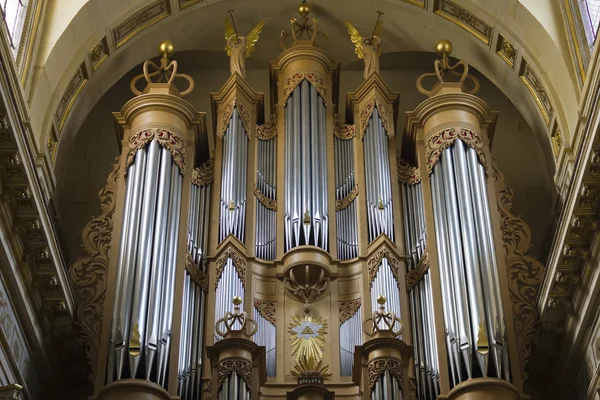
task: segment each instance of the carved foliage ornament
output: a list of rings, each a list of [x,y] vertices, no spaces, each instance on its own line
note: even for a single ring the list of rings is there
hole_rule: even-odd
[[[218,365],[217,372],[218,377],[217,380],[217,388],[219,392],[222,387],[224,381],[231,373],[235,371],[237,375],[242,377],[247,386],[249,392],[253,391],[252,390],[252,366],[250,362],[246,360],[242,359],[226,359],[221,361]]]
[[[322,98],[327,106],[327,89],[326,87],[327,83],[326,79],[319,74],[315,72],[296,72],[284,79],[283,100],[282,98],[284,104],[297,86],[305,79],[309,81],[315,88]]]
[[[428,249],[426,248],[421,259],[418,264],[417,267],[409,271],[406,276],[406,286],[407,290],[412,290],[423,278],[425,274],[429,269],[430,265]]]
[[[266,196],[256,187],[255,186],[254,193],[254,194],[258,201],[267,208],[271,210],[276,210],[277,208],[277,201],[272,199],[267,196]]]
[[[192,177],[191,182],[195,185],[201,187],[207,186],[213,182],[214,178],[214,170],[215,164],[214,153],[213,156],[207,161],[199,168],[194,168],[192,172]]]
[[[415,185],[421,182],[422,177],[420,168],[414,167],[407,162],[402,159],[397,159],[397,166],[398,178],[400,182],[410,185]]]
[[[386,107],[379,101],[374,98],[360,111],[360,137],[363,141],[364,136],[372,115],[374,107],[377,107],[383,126],[385,130],[389,137],[393,137],[393,133],[390,128],[390,124],[388,115]]]
[[[367,367],[369,380],[369,387],[370,391],[373,391],[378,380],[381,375],[388,371],[391,375],[397,379],[401,390],[403,389],[403,371],[401,362],[395,359],[389,358],[379,358],[370,362]]]
[[[276,319],[276,315],[275,304],[274,302],[262,301],[263,300],[254,299],[254,306],[261,316],[270,323],[275,326]]]
[[[339,305],[340,325],[347,321],[357,312],[361,305],[361,298],[353,300],[338,303]]]
[[[468,146],[476,151],[480,163],[487,169],[487,167],[485,156],[483,149],[483,142],[479,134],[469,129],[463,128],[446,128],[434,134],[430,135],[426,141],[425,147],[428,176],[432,173],[433,169],[437,163],[443,151],[451,146],[457,138]]]
[[[358,195],[358,185],[356,185],[349,193],[346,197],[340,200],[336,200],[336,210],[340,210],[344,209],[350,205]]]
[[[378,271],[383,259],[386,258],[390,266],[392,272],[396,281],[399,290],[402,290],[399,283],[400,281],[400,262],[396,256],[386,247],[383,247],[377,251],[367,262],[368,269],[369,273],[369,287],[372,287],[373,281]]]
[[[194,262],[191,255],[188,252],[186,255],[186,262],[185,267],[191,278],[204,292],[208,292],[208,275],[200,269],[198,265]]]
[[[136,133],[130,137],[126,162],[126,168],[128,168],[134,161],[136,153],[153,140],[157,140],[159,144],[170,152],[176,165],[179,167],[181,173],[183,173],[185,164],[186,150],[185,142],[180,136],[169,130],[158,128],[154,128],[152,129],[144,129]]]
[[[334,135],[338,138],[344,140],[349,140],[355,137],[355,124],[347,124],[343,121],[342,117],[337,113],[334,117]]]
[[[277,113],[272,113],[269,117],[268,121],[261,125],[257,125],[257,132],[256,134],[258,139],[263,140],[269,140],[277,136]]]
[[[541,327],[536,301],[544,274],[544,266],[536,259],[525,254],[530,245],[531,235],[529,228],[523,220],[514,216],[510,210],[512,203],[513,192],[506,185],[502,174],[498,169],[496,163],[492,165],[498,199],[498,206],[501,217],[501,227],[506,257],[506,265],[509,282],[509,288],[512,305],[512,311],[517,343],[517,352],[520,356],[520,370],[523,381],[529,377],[526,368],[531,354],[535,346],[538,335],[538,331]]]
[[[231,121],[234,109],[237,108],[239,116],[242,122],[247,138],[250,131],[249,127],[250,127],[251,114],[247,107],[242,103],[234,99],[234,100],[229,103],[225,109],[222,115],[222,122],[220,135],[221,139],[224,135]]]
[[[89,256],[77,260],[69,269],[69,276],[78,305],[77,314],[79,329],[79,342],[84,348],[85,356],[91,366],[91,373],[88,378],[92,381],[95,379],[96,373],[99,337],[102,327],[103,306],[106,290],[106,280],[109,263],[109,253],[113,227],[113,217],[115,206],[119,168],[118,158],[104,188],[99,193],[100,203],[102,211],[101,215],[91,220],[85,227],[82,234],[83,240],[83,246]]]
[[[217,259],[216,263],[215,290],[216,290],[222,274],[226,263],[228,259],[231,259],[236,270],[239,276],[242,283],[242,287],[245,288],[245,281],[246,261],[242,257],[237,251],[230,247],[222,253],[222,255]]]

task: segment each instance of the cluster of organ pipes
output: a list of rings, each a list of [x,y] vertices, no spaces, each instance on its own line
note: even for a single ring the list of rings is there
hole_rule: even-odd
[[[342,207],[336,207],[337,239],[337,248],[338,258],[342,260],[352,259],[358,256],[358,231],[356,215],[356,196],[352,201],[347,204],[343,201],[354,194],[357,191],[354,163],[354,138],[342,138],[335,136],[334,144],[335,154],[335,172],[336,202],[342,204]]]
[[[245,381],[243,377],[234,370],[228,376],[224,378],[223,382],[218,394],[218,400],[229,400],[233,399],[238,400],[251,400],[251,394]]]
[[[362,306],[359,306],[355,313],[347,320],[340,325],[340,376],[352,376],[352,370],[354,363],[354,357],[355,347],[363,344],[362,335],[362,326],[363,322],[362,317]]]
[[[383,257],[380,263],[377,273],[371,283],[370,292],[371,304],[376,306],[378,296],[383,295],[387,297],[386,307],[389,312],[393,312],[398,318],[401,318],[400,289],[389,262],[387,258]],[[377,326],[381,329],[385,329],[384,322],[382,319]]]
[[[285,251],[303,245],[314,245],[327,251],[329,247],[329,229],[327,180],[326,109],[324,102],[313,85],[304,79],[294,90],[286,102],[285,111],[285,221]]]
[[[170,346],[173,310],[173,298],[182,187],[182,175],[178,165],[174,161],[168,149],[162,147],[156,139],[138,150],[132,163],[127,170],[126,196],[117,270],[116,288],[111,329],[107,381],[129,378],[138,378],[151,380],[161,385],[165,385]]]
[[[443,311],[452,385],[477,376],[488,376],[508,379],[508,350],[506,345],[504,319],[500,295],[495,252],[487,192],[485,168],[480,164],[476,151],[459,140],[455,140],[453,145],[443,152],[431,175],[431,186],[439,267],[441,279]]]
[[[230,311],[231,303],[231,299],[238,295],[243,301],[245,292],[245,285],[237,271],[231,258],[227,258],[224,265],[221,276],[217,283],[215,294],[214,316],[224,315]],[[231,329],[239,329],[239,322],[235,321]],[[214,337],[215,342],[221,339],[221,336],[215,332]],[[243,303],[239,306],[243,311]]]
[[[277,168],[276,164],[277,144],[277,138],[273,137],[267,140],[258,139],[257,169],[256,180],[256,188],[265,199],[273,205],[276,199],[276,178]],[[274,260],[276,256],[276,238],[277,234],[276,219],[276,209],[269,207],[261,202],[257,196],[256,205],[256,230],[255,249],[257,257],[266,260]]]
[[[414,358],[415,376],[418,398],[422,400],[435,400],[440,393],[439,384],[439,370],[436,338],[434,325],[433,300],[429,271],[425,271],[422,279],[409,291],[410,314],[414,349]],[[425,219],[423,202],[422,183],[409,184],[400,182],[400,191],[404,213],[404,231],[406,250],[408,256],[406,266],[407,273],[418,268],[425,255],[426,241]]]
[[[199,399],[201,394],[202,359],[204,346],[206,301],[206,294],[192,275],[198,268],[203,274],[207,274],[206,267],[206,252],[207,246],[211,189],[211,183],[197,185],[192,183],[190,198],[190,209],[188,223],[188,250],[192,263],[192,271],[186,270],[184,280],[183,315],[182,322],[178,374],[179,381],[178,394],[184,400]]]
[[[367,207],[369,243],[373,241],[382,233],[386,234],[390,240],[394,241],[394,232],[392,202],[392,193],[390,167],[390,160],[388,146],[388,138],[377,107],[375,105],[363,138],[364,145],[365,177]]]
[[[276,376],[276,326],[271,322],[262,316],[256,307],[254,307],[254,319],[257,325],[257,331],[253,338],[254,342],[258,345],[265,346],[266,356],[266,366],[267,376]]]
[[[243,243],[245,236],[246,200],[247,181],[248,137],[236,106],[234,108],[223,137],[223,152],[220,209],[220,219],[219,242],[223,241],[230,233]]]
[[[398,378],[390,373],[387,369],[385,372],[380,375],[375,384],[371,393],[370,400],[403,400],[402,391],[402,385]]]

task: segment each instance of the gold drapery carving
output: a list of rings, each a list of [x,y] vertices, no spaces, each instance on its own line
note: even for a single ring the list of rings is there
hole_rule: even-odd
[[[371,118],[374,107],[377,107],[384,128],[390,138],[393,134],[390,129],[389,119],[388,115],[387,110],[383,104],[375,98],[372,98],[367,104],[360,112],[360,139],[363,140],[366,130],[368,126],[368,122]]]
[[[89,256],[78,259],[69,270],[69,275],[78,306],[77,311],[77,324],[79,328],[79,342],[82,346],[91,368],[91,372],[88,378],[93,382],[96,376],[99,336],[102,329],[103,306],[106,293],[106,282],[109,264],[109,253],[113,227],[113,217],[118,184],[119,162],[117,157],[112,171],[108,176],[105,187],[99,193],[100,204],[102,211],[101,215],[91,220],[85,227],[82,233],[83,246]]]
[[[349,124],[345,123],[340,114],[334,114],[334,135],[338,138],[344,140],[349,140],[355,137],[355,124]]]
[[[275,303],[256,299],[254,299],[254,306],[262,317],[273,325],[275,326],[276,318],[276,314]]]
[[[312,71],[310,72],[296,72],[289,76],[284,79],[283,99],[282,100],[284,104],[297,86],[305,79],[309,81],[313,85],[317,91],[321,96],[326,106],[327,106],[327,82],[325,78],[320,74],[316,72]]]
[[[245,280],[246,262],[244,258],[235,250],[230,247],[223,252],[221,256],[217,259],[216,263],[216,267],[215,290],[216,290],[225,266],[227,259],[231,258],[234,266],[241,280],[243,288],[245,288]]]
[[[355,185],[355,186],[346,197],[340,200],[336,200],[336,210],[340,210],[344,209],[350,205],[358,195],[358,185]]]
[[[277,201],[272,199],[271,199],[263,194],[257,187],[255,187],[254,192],[254,194],[258,201],[262,204],[267,208],[271,210],[276,210],[277,208]]]
[[[192,174],[191,183],[197,186],[202,187],[206,186],[212,183],[214,179],[214,172],[215,164],[214,153],[210,159],[203,163],[201,167],[193,169]]]
[[[188,252],[186,255],[186,262],[185,267],[189,274],[191,278],[205,293],[208,292],[208,275],[204,272],[201,269],[193,260],[191,255]]]
[[[263,140],[269,140],[277,136],[278,132],[277,131],[277,113],[272,113],[269,118],[265,123],[261,125],[257,125],[257,132],[256,134],[258,139]]]
[[[242,359],[234,359],[230,358],[220,361],[217,368],[217,391],[220,391],[224,381],[226,377],[230,375],[234,370],[244,380],[250,393],[252,390],[252,365],[249,361]]]
[[[234,99],[227,105],[222,115],[222,123],[221,130],[219,134],[220,139],[224,137],[226,129],[228,128],[234,108],[238,108],[238,114],[242,122],[245,132],[247,138],[250,131],[250,126],[251,116],[250,112],[246,106],[241,102]]]
[[[516,335],[518,352],[520,359],[520,370],[522,379],[526,380],[528,376],[526,369],[531,354],[537,342],[537,334],[541,324],[536,303],[538,293],[543,279],[545,268],[538,260],[525,254],[530,247],[531,235],[530,229],[522,219],[514,216],[511,212],[513,193],[506,185],[503,174],[498,170],[498,165],[494,162],[492,166],[498,201],[498,207],[501,218],[501,228],[506,258],[506,264],[514,325]]]
[[[176,165],[180,168],[180,172],[183,173],[185,164],[186,148],[184,140],[180,136],[169,130],[160,128],[155,128],[151,129],[144,129],[131,136],[129,140],[128,150],[126,162],[126,169],[133,163],[137,151],[153,140],[157,140],[159,144],[170,152]]]
[[[384,257],[387,259],[397,284],[399,290],[402,290],[400,286],[400,262],[396,256],[386,247],[381,247],[372,257],[368,259],[367,263],[369,276],[369,287],[371,288],[375,277],[378,271],[382,261]]]
[[[348,301],[340,302],[339,305],[339,309],[340,325],[347,321],[357,312],[361,305],[361,299],[360,298]]]
[[[430,266],[428,249],[426,247],[423,255],[416,268],[409,271],[406,275],[406,287],[407,291],[412,290],[423,278],[425,274],[429,269]]]
[[[421,182],[422,177],[420,168],[414,167],[407,162],[402,159],[397,159],[397,165],[398,179],[403,183],[410,185],[415,185]]]
[[[401,390],[403,390],[403,370],[401,362],[395,359],[389,358],[378,358],[369,362],[367,367],[369,380],[369,390],[372,391],[374,390],[376,383],[381,375],[387,370],[393,377],[397,378]]]
[[[447,128],[429,136],[425,143],[426,151],[426,158],[428,174],[429,176],[437,163],[443,151],[452,145],[456,139],[459,139],[469,147],[475,150],[480,162],[487,171],[487,166],[484,152],[483,151],[483,142],[479,134],[469,129],[460,127],[458,128]]]

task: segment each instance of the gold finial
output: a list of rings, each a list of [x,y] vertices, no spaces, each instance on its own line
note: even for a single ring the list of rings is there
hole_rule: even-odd
[[[168,40],[164,40],[159,43],[158,49],[159,53],[159,54],[163,56],[164,58],[168,58],[170,56],[174,53],[174,46],[172,42]]]
[[[229,210],[232,211],[236,209],[234,200],[230,200],[228,207]]]
[[[384,199],[380,198],[378,204],[378,209],[380,210],[384,210],[385,208],[385,204],[384,206],[383,200]]]
[[[303,16],[304,16],[308,15],[311,11],[311,8],[309,4],[307,4],[306,0],[303,0],[301,4],[298,7],[298,13]]]
[[[379,295],[377,298],[377,303],[381,305],[385,304],[386,302],[386,297],[382,295]]]
[[[310,213],[309,215],[309,211],[307,208],[304,214],[304,223],[306,224],[310,224],[311,222]]]
[[[232,302],[235,306],[239,306],[242,302],[242,298],[239,296],[234,296],[232,300]]]
[[[453,47],[452,43],[448,40],[447,39],[443,39],[443,40],[438,41],[436,45],[436,53],[441,56],[446,57],[450,55],[452,53]]]

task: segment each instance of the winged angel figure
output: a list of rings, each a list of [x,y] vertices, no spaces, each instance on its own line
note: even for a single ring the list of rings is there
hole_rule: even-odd
[[[363,37],[353,25],[348,21],[345,22],[351,40],[355,47],[355,52],[359,58],[364,60],[364,79],[368,78],[371,74],[379,72],[379,57],[381,54],[381,40],[380,35],[383,21],[378,21],[372,35],[369,37]]]
[[[254,50],[254,47],[257,41],[265,23],[263,19],[245,36],[238,35],[233,23],[225,16],[225,38],[227,43],[225,48],[230,59],[230,70],[231,74],[237,73],[245,78],[246,74],[245,63],[247,58],[251,55]]]

